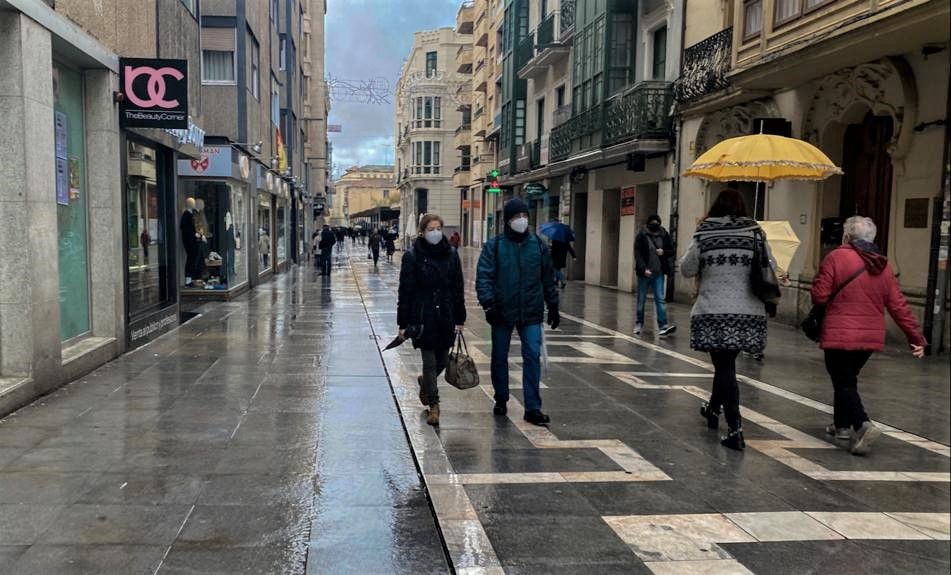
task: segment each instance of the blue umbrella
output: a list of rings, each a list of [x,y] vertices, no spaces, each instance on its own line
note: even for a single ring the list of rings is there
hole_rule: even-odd
[[[548,237],[552,241],[557,241],[567,243],[573,242],[575,238],[574,234],[570,227],[558,221],[551,221],[541,225],[539,228],[540,233]]]

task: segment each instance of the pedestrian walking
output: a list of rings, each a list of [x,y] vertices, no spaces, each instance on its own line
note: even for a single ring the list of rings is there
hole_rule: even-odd
[[[440,412],[437,379],[448,365],[449,355],[457,334],[462,332],[466,319],[463,271],[457,252],[451,247],[442,230],[444,223],[440,215],[426,214],[421,219],[416,237],[410,249],[403,254],[400,271],[397,310],[397,319],[401,338],[411,334],[414,347],[420,350],[423,364],[422,374],[418,378],[420,403],[428,407],[427,424],[435,426],[439,425]]]
[[[736,189],[727,189],[720,193],[706,218],[701,222],[681,263],[682,273],[686,278],[699,278],[699,293],[691,312],[691,349],[709,353],[715,369],[713,387],[709,402],[703,403],[700,411],[711,429],[717,429],[721,407],[730,430],[720,441],[727,448],[742,450],[745,446],[739,407],[739,389],[736,377],[736,359],[740,352],[760,353],[765,348],[767,332],[767,315],[764,302],[754,293],[751,278],[751,266],[759,244],[764,252],[762,256],[770,258],[768,247],[764,242],[757,244],[762,232],[755,220],[748,218],[742,195]]]
[[[449,242],[452,247],[457,250],[461,247],[461,235],[457,232],[453,232],[449,239]]]
[[[557,217],[553,216],[548,223],[541,225],[539,231],[540,234],[549,238],[553,264],[557,283],[563,290],[566,286],[566,277],[565,270],[567,266],[567,256],[570,254],[574,260],[578,258],[571,244],[575,239],[574,233],[570,227],[560,222]]]
[[[517,330],[521,343],[523,371],[524,420],[535,425],[546,425],[551,419],[541,411],[540,382],[540,357],[542,342],[542,325],[546,305],[548,310],[548,325],[556,330],[560,323],[558,293],[550,251],[536,235],[528,231],[528,205],[520,198],[512,198],[503,207],[505,226],[503,233],[492,238],[484,245],[478,262],[476,286],[477,295],[491,329],[492,350],[491,373],[495,401],[494,414],[506,415],[509,396],[509,381],[508,358],[513,330]]]
[[[393,261],[393,257],[396,248],[395,244],[396,234],[391,231],[384,231],[384,244],[386,252],[387,262],[392,263]]]
[[[329,225],[325,224],[322,229],[318,246],[321,252],[321,276],[327,276],[331,275],[333,251],[333,247],[337,242],[336,234],[330,229]]]
[[[373,262],[375,268],[377,268],[380,254],[380,248],[382,240],[381,236],[378,230],[373,230],[368,241],[368,246]]]
[[[647,218],[646,226],[637,234],[634,244],[635,265],[638,284],[634,336],[640,336],[644,325],[645,310],[648,293],[652,293],[656,312],[657,332],[658,337],[665,337],[676,331],[676,326],[668,323],[666,304],[666,278],[672,271],[671,263],[674,253],[673,241],[668,231],[663,228],[660,216],[655,214]]]
[[[872,443],[882,434],[865,412],[857,387],[859,374],[873,352],[883,351],[886,337],[884,313],[886,309],[905,335],[915,358],[923,357],[927,343],[903,295],[887,258],[873,242],[878,232],[874,221],[867,217],[852,216],[844,224],[842,245],[825,257],[814,280],[811,293],[813,304],[826,306],[820,333],[820,347],[824,352],[826,369],[832,381],[834,392],[834,421],[825,431],[839,439],[850,439],[850,453],[857,455],[867,454]]]

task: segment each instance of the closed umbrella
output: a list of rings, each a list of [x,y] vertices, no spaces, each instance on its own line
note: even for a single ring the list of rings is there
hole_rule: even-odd
[[[788,273],[791,262],[801,242],[788,221],[760,221],[759,224],[764,233],[780,275]]]

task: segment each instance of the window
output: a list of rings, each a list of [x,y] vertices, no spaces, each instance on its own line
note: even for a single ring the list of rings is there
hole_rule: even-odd
[[[417,141],[413,143],[414,163],[413,172],[416,174],[440,174],[440,151],[441,143],[438,141]]]
[[[433,51],[426,53],[426,77],[428,78],[436,76],[437,66],[437,52]]]
[[[235,51],[235,30],[231,28],[201,28],[202,56],[202,82],[206,84],[219,84],[234,85],[236,80]]]
[[[416,97],[416,104],[414,108],[414,128],[441,128],[441,97],[433,96]]]
[[[564,85],[560,85],[556,90],[556,106],[559,108],[565,105],[565,97],[566,89]]]
[[[260,49],[257,41],[249,30],[248,35],[248,41],[250,56],[249,62],[250,66],[249,75],[249,90],[256,99],[260,100]]]
[[[280,38],[279,47],[279,69],[283,71],[287,69],[287,36],[282,34]]]
[[[384,189],[383,192],[383,197],[384,199],[388,199],[390,194],[390,190],[388,189]]]
[[[608,93],[613,94],[624,89],[633,84],[634,60],[634,18],[632,14],[619,14],[612,14],[610,28],[611,43],[609,60],[608,81]]]
[[[776,0],[774,16],[774,25],[779,26],[797,19],[812,10],[832,0]]]
[[[277,21],[278,15],[278,0],[269,0],[269,18],[272,23]]]
[[[537,99],[536,106],[536,136],[538,141],[541,140],[545,130],[545,98]]]
[[[667,40],[667,27],[666,25],[652,32],[652,80],[664,80],[666,76],[666,62]]]
[[[762,29],[762,0],[749,0],[744,5],[744,39],[750,38],[759,34]]]
[[[280,100],[279,85],[277,80],[272,74],[271,79],[271,121],[274,126],[280,126]]]

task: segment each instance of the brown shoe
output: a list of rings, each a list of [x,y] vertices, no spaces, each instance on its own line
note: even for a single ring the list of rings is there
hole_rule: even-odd
[[[434,426],[439,426],[440,410],[439,404],[434,404],[429,407],[429,414],[427,418],[427,424]]]
[[[417,379],[419,387],[419,393],[418,395],[420,402],[424,407],[429,405],[428,397],[424,389],[423,384],[423,378],[420,374]]]

